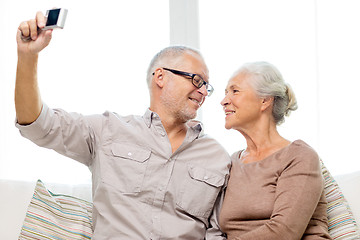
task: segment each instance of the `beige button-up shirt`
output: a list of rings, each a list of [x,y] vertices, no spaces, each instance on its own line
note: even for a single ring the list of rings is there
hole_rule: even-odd
[[[173,153],[167,134],[158,115],[154,112],[147,110],[144,116],[129,116],[123,117],[111,112],[106,112],[101,115],[82,116],[76,113],[68,113],[60,109],[50,109],[44,104],[41,114],[34,123],[24,126],[16,124],[23,136],[31,140],[38,145],[52,149],[66,156],[74,159],[88,166],[92,173],[93,187],[93,221],[94,227],[93,240],[118,239],[223,239],[217,224],[217,209],[221,193],[229,173],[230,161],[228,153],[213,139],[203,134],[201,123],[194,121],[189,122],[189,129],[182,145]]]

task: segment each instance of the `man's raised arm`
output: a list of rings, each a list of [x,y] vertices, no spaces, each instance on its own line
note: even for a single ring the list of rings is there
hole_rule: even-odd
[[[40,31],[38,34],[38,28],[42,29],[45,25],[45,16],[40,12],[38,12],[35,19],[33,19],[21,23],[18,29],[16,38],[17,40],[18,60],[15,89],[15,104],[17,120],[19,124],[29,124],[35,121],[41,112],[42,104],[37,78],[37,65],[39,52],[49,44],[52,34],[52,30]],[[27,37],[31,37],[31,40],[23,40]]]

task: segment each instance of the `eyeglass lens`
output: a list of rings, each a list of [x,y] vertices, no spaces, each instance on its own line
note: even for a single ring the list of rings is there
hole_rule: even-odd
[[[202,78],[200,76],[196,75],[193,77],[193,83],[196,87],[201,88],[203,86],[204,82]]]

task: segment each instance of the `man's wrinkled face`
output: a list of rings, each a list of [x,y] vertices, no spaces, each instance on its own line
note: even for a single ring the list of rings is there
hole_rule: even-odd
[[[197,111],[205,101],[205,98],[208,94],[205,86],[198,88],[193,85],[191,77],[180,75],[178,75],[168,71],[164,71],[164,74],[167,79],[161,98],[162,102],[175,117],[181,121],[185,122],[196,117]],[[201,57],[194,53],[186,53],[181,58],[180,63],[173,66],[166,66],[166,67],[189,73],[198,74],[206,81],[208,81],[208,70],[204,62]]]

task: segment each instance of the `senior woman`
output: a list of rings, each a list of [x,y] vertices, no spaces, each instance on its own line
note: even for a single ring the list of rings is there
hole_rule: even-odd
[[[328,233],[327,222],[326,202],[318,155],[311,147],[302,140],[290,141],[281,136],[277,130],[277,125],[281,124],[290,112],[297,109],[297,104],[294,94],[289,85],[285,83],[280,73],[272,64],[265,62],[252,62],[242,66],[229,81],[225,91],[225,97],[221,103],[226,115],[225,128],[238,130],[245,137],[247,145],[246,149],[236,152],[232,156],[232,166],[229,180],[219,218],[221,228],[227,235],[228,239],[249,240],[296,240],[301,239],[310,240],[331,239]]]

